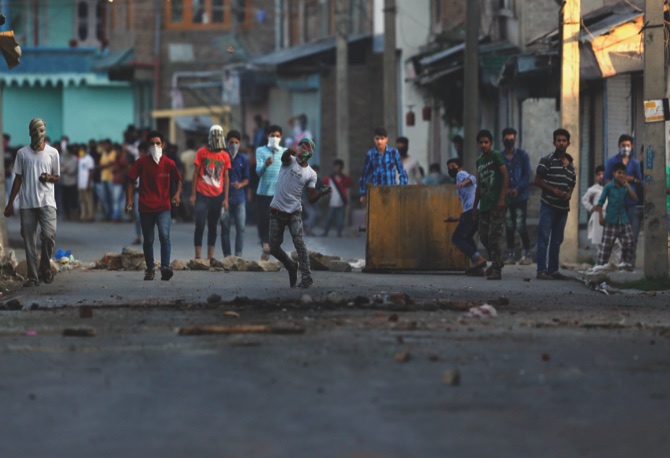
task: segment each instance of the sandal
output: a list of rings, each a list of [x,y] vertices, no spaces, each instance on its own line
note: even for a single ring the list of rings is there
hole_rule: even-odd
[[[42,272],[42,278],[44,282],[44,283],[49,284],[53,282],[54,280],[53,271],[52,273],[51,269],[49,269]]]

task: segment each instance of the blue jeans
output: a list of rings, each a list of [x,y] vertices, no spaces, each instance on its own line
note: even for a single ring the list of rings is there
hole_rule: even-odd
[[[117,221],[121,220],[122,214],[121,209],[123,205],[123,200],[125,200],[125,196],[124,189],[123,185],[111,183],[112,207],[112,216],[113,220]]]
[[[527,213],[527,201],[523,201],[510,204],[505,213],[505,220],[507,247],[510,252],[514,251],[515,247],[515,231],[519,233],[524,252],[530,250],[530,241],[526,225]]]
[[[231,219],[234,219],[235,223],[236,236],[235,239],[235,256],[242,256],[245,229],[246,215],[246,202],[234,205],[229,205],[228,211],[227,211],[221,215],[221,241],[224,258],[231,255],[230,237],[231,223]]]
[[[329,207],[328,210],[324,230],[324,236],[327,236],[333,222],[335,223],[336,228],[338,236],[341,236],[343,231],[344,225],[345,212],[346,206],[340,206],[338,207]]]
[[[217,228],[221,217],[222,205],[225,196],[223,193],[219,196],[213,197],[206,196],[197,192],[195,207],[195,221],[196,223],[194,237],[194,246],[198,247],[202,246],[203,236],[205,226],[206,224],[208,229],[207,246],[215,246],[217,235]]]
[[[111,194],[108,198],[108,190],[107,183],[103,182],[98,182],[94,184],[94,186],[96,195],[103,208],[103,220],[107,221],[111,220],[112,211],[111,202]],[[109,188],[109,192],[111,192],[111,188]]]
[[[171,246],[170,239],[171,211],[166,210],[158,212],[141,212],[140,217],[143,239],[143,248],[147,270],[153,270],[155,266],[153,249],[154,237],[154,227],[158,227],[158,232],[161,250],[161,268],[166,268],[170,266]]]
[[[559,266],[560,245],[562,244],[564,237],[564,231],[568,216],[568,212],[557,210],[541,202],[537,241],[537,272],[547,272],[551,274],[558,272]],[[548,267],[547,264],[547,250],[548,252]]]
[[[472,260],[474,261],[478,256],[477,246],[474,240],[474,236],[478,228],[478,221],[472,217],[472,209],[461,214],[458,224],[451,238],[451,242],[455,245]]]

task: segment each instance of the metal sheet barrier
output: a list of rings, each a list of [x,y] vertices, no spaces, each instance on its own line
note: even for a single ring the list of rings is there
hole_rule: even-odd
[[[467,256],[451,243],[451,237],[458,223],[445,223],[444,219],[450,216],[458,217],[462,211],[462,207],[453,185],[390,186],[369,186],[367,190],[366,272],[395,271],[463,271],[469,266]]]

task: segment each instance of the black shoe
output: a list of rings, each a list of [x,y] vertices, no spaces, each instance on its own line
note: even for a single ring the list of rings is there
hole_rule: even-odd
[[[155,273],[153,269],[149,270],[146,270],[145,273],[144,280],[149,281],[154,280],[155,276]]]
[[[33,287],[38,286],[38,282],[34,280],[27,280],[27,281],[23,283],[23,287]]]
[[[299,266],[299,264],[295,262],[293,268],[288,268],[289,279],[290,285],[291,288],[295,287],[297,282],[297,274]]]
[[[536,279],[541,280],[553,280],[555,279],[552,275],[545,271],[541,271],[543,272],[538,272],[536,275]]]
[[[305,289],[308,288],[314,284],[312,283],[314,283],[312,278],[303,278],[299,284],[296,285],[298,286],[296,287]]]
[[[173,274],[173,270],[169,267],[163,267],[165,268],[161,268],[161,280],[164,281],[168,281],[172,278]]]
[[[557,271],[557,272],[550,274],[555,280],[570,280],[570,277],[564,275]]]

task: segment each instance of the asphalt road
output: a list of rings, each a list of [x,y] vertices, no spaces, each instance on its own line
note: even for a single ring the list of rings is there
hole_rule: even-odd
[[[632,292],[610,296],[592,291],[577,281],[536,282],[533,267],[505,267],[500,283],[452,274],[379,274],[315,272],[315,287],[305,291],[288,288],[286,272],[269,273],[177,272],[170,282],[144,282],[140,272],[76,271],[57,274],[55,283],[10,293],[1,303],[18,300],[22,310],[0,312],[0,457],[185,457],[442,457],[446,456],[665,457],[670,449],[670,388],[670,314],[668,294]],[[59,225],[58,247],[72,250],[77,258],[89,263],[107,251],[119,251],[132,237],[131,225]],[[262,325],[303,330],[297,335],[253,334],[180,336],[178,328],[204,325]],[[348,258],[363,258],[364,238],[308,238],[308,248]],[[192,225],[173,226],[174,257],[191,258]],[[499,316],[482,319],[464,317],[468,306],[492,303]],[[391,291],[409,295],[411,304],[374,302]],[[95,329],[95,337],[64,337],[64,329]],[[248,257],[260,256],[252,228],[248,228]],[[80,307],[91,306],[93,318],[79,318]],[[452,385],[454,372],[460,375],[460,384]]]

